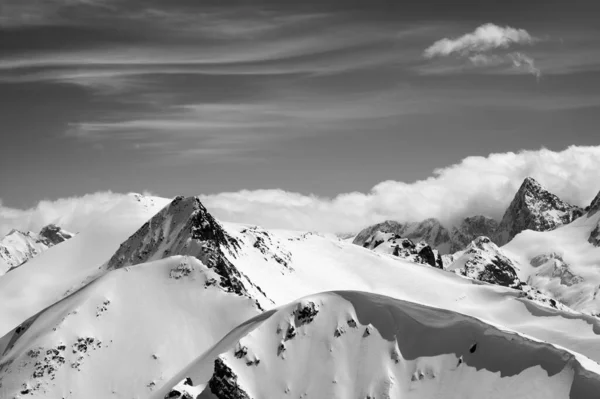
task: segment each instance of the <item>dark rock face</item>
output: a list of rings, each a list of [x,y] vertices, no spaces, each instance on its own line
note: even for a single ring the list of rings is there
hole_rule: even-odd
[[[430,246],[427,245],[420,250],[418,254],[424,262],[430,265],[430,266],[442,269],[443,268],[442,263],[441,257],[439,255],[436,257],[433,251]]]
[[[487,237],[479,237],[471,243],[464,253],[456,262],[465,265],[458,269],[458,273],[464,276],[489,283],[514,288],[520,288],[521,282],[517,275],[513,261],[503,254],[503,252]]]
[[[214,365],[214,371],[208,385],[213,395],[219,399],[250,399],[250,396],[239,386],[237,375],[226,365],[222,359],[216,358]]]
[[[465,249],[472,241],[481,236],[490,237],[497,231],[499,225],[497,221],[485,216],[480,215],[476,216],[468,217],[464,219],[459,227],[455,227],[452,229],[451,240],[450,253],[454,253],[461,250]]]
[[[208,267],[214,269],[220,277],[219,286],[226,291],[251,297],[242,279],[251,284],[226,257],[224,251],[228,251],[234,257],[240,247],[237,241],[226,233],[219,223],[209,213],[197,197],[178,197],[146,223],[124,243],[120,247],[107,264],[108,270],[116,269],[176,255],[186,255],[195,257]]]
[[[588,217],[592,216],[597,213],[600,209],[600,192],[599,192],[592,202],[590,206],[586,209],[588,213]]]
[[[583,215],[584,211],[580,208],[567,203],[545,189],[537,182],[532,178],[526,178],[514,198],[504,215],[497,232],[492,240],[499,245],[504,245],[521,232],[525,230],[544,231],[552,230],[562,225],[570,223],[574,220]]]
[[[588,240],[591,244],[597,247],[600,247],[600,222],[599,222],[595,229],[592,231]]]
[[[67,240],[73,237],[73,234],[67,232],[54,224],[51,224],[46,226],[41,230],[39,234],[40,238],[49,244],[49,246],[58,244]]]

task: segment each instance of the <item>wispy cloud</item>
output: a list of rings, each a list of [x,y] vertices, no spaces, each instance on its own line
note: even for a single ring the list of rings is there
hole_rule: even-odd
[[[534,58],[521,51],[507,52],[511,48],[536,44],[540,40],[533,36],[525,29],[519,29],[507,26],[503,27],[490,23],[478,26],[474,31],[455,38],[444,38],[437,41],[423,51],[423,56],[428,59],[453,56],[468,61],[472,67],[500,67],[506,65],[510,66],[516,71],[520,71],[534,75],[539,79],[541,72],[535,65]]]

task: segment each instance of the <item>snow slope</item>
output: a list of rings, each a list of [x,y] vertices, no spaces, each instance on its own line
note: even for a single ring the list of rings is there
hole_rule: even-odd
[[[208,348],[239,323],[260,312],[253,300],[226,291],[215,283],[219,278],[218,274],[194,257],[175,256],[152,263],[112,271],[75,293],[33,317],[2,340],[0,346],[7,348],[0,353],[0,398],[22,397],[75,398],[147,398],[150,392]]]
[[[521,265],[518,274],[520,279],[561,301],[572,308],[589,314],[600,314],[600,298],[598,294],[600,283],[600,248],[589,242],[589,237],[600,222],[600,212],[592,211],[569,224],[548,232],[540,232],[529,230],[521,232],[510,242],[502,248],[506,252]]]
[[[150,198],[132,194],[115,203],[107,204],[106,212],[101,218],[90,220],[88,226],[72,239],[51,248],[0,278],[0,337],[25,320],[79,288],[84,280],[97,271],[99,266],[106,262],[124,240],[134,232],[146,221],[166,204],[169,200],[161,198]]]
[[[301,299],[244,323],[218,344],[179,373],[151,397],[156,399],[185,397],[238,399],[296,397],[305,398],[461,398],[526,398],[530,399],[595,398],[600,390],[600,367],[586,359],[557,347],[487,325],[476,319],[451,312],[364,292],[345,291],[320,294]]]

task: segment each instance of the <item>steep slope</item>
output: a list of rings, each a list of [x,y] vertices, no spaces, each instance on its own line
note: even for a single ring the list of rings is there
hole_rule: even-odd
[[[448,230],[436,219],[431,218],[421,222],[405,223],[404,224],[393,221],[386,221],[363,229],[355,238],[353,243],[362,247],[376,232],[387,233],[392,233],[398,236],[409,239],[415,242],[424,241],[442,254],[448,253],[450,249],[450,239]]]
[[[175,255],[184,255],[196,257],[206,265],[214,269],[220,277],[219,283],[222,287],[231,292],[253,298],[265,305],[269,302],[260,289],[239,272],[229,259],[225,255],[225,251],[234,258],[239,248],[239,243],[221,228],[222,227],[209,213],[197,197],[177,197],[170,204],[166,206],[123,243],[107,263],[105,269],[111,270],[156,260]]]
[[[531,230],[524,231],[519,234],[509,243],[502,248],[511,258],[517,260],[521,266],[518,272],[519,278],[572,308],[585,313],[594,314],[600,314],[600,298],[598,294],[600,285],[600,247],[594,246],[594,238],[600,222],[600,213],[594,207],[590,207],[587,214],[568,224],[547,232],[539,232]]]
[[[115,203],[106,204],[106,211],[102,217],[88,221],[87,227],[74,237],[51,248],[0,278],[0,336],[2,336],[30,317],[80,288],[84,281],[100,271],[98,268],[110,258],[118,248],[120,244],[169,201],[168,199],[132,195],[124,197]]]
[[[194,257],[177,256],[154,262],[112,271],[75,293],[28,320],[1,340],[0,347],[7,348],[0,353],[0,397],[67,398],[147,398],[153,390],[220,339],[231,329],[244,320],[261,313],[253,300],[228,291],[219,284],[221,276]]]
[[[363,245],[364,248],[370,249],[376,252],[395,256],[416,263],[425,264],[442,269],[443,268],[442,259],[437,250],[433,250],[428,244],[423,241],[416,244],[409,239],[400,237],[399,235],[392,233],[385,233],[378,231],[371,235]]]
[[[560,226],[571,223],[585,212],[580,208],[567,203],[548,191],[532,178],[528,177],[524,181],[515,196],[509,207],[506,211],[496,233],[492,238],[495,243],[501,246],[507,243],[523,230],[543,231],[547,231],[555,229]]]
[[[458,227],[454,227],[451,232],[450,237],[451,244],[450,249],[450,253],[454,253],[463,250],[473,241],[479,237],[490,237],[498,230],[498,222],[486,216],[479,215],[465,218]]]
[[[272,398],[289,397],[326,398],[467,398],[557,398],[596,398],[600,387],[600,367],[584,357],[536,340],[499,329],[467,316],[374,294],[347,291],[320,294],[297,301],[244,323],[209,351],[183,370],[155,394],[152,398]]]
[[[39,234],[32,232],[22,232],[17,230],[13,230],[0,241],[0,258],[5,266],[0,266],[0,276],[13,268],[17,267],[53,246],[75,236],[55,225],[48,225],[42,229]]]

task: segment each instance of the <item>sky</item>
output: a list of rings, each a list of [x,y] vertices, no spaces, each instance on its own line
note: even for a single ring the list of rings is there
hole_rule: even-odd
[[[261,1],[123,0],[0,0],[0,203],[7,209],[30,209],[43,200],[78,197],[97,192],[151,192],[164,197],[203,194],[210,203],[240,198],[246,208],[249,198],[270,205],[264,193],[286,193],[286,198],[324,198],[330,202],[347,193],[374,194],[384,181],[419,187],[419,182],[440,178],[440,171],[462,165],[471,157],[483,157],[494,165],[492,154],[519,154],[530,151],[545,160],[544,150],[570,157],[569,146],[587,148],[599,145],[600,105],[600,3],[588,0],[503,2],[488,0],[398,2],[378,0]],[[525,170],[503,174],[512,190]],[[570,195],[580,201],[587,200],[593,190],[584,188]],[[544,176],[560,192],[570,183]],[[228,208],[224,215],[241,216]],[[558,171],[558,176],[570,176],[572,172]]]

